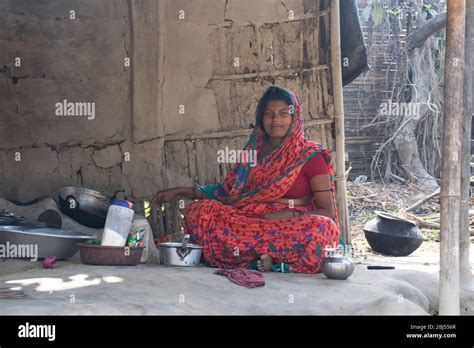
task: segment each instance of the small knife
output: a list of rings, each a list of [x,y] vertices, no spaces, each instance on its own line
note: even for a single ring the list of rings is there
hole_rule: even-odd
[[[367,269],[372,270],[386,270],[395,269],[395,267],[393,266],[367,266]]]

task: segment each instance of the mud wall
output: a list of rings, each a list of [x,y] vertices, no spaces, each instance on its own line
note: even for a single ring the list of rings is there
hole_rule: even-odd
[[[125,1],[66,0],[62,1],[2,0],[0,4],[0,21],[4,27],[0,32],[0,168],[0,197],[28,200],[43,195],[55,196],[60,187],[79,184],[108,193],[122,187],[134,198],[145,198],[161,188],[190,184],[193,180],[203,184],[222,179],[228,167],[216,163],[217,150],[226,147],[240,149],[250,132],[258,99],[265,88],[273,83],[295,90],[302,102],[308,137],[318,140],[333,150],[332,121],[332,96],[328,53],[329,31],[328,2],[315,0],[292,0],[283,2],[275,0],[147,0]],[[95,115],[78,115],[78,108],[70,109],[74,115],[58,112],[58,104],[65,101],[75,103],[94,103]]]

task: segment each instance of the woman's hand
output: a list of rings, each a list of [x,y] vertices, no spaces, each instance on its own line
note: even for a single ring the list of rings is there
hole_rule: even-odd
[[[165,203],[174,199],[179,195],[181,194],[181,189],[177,187],[173,188],[172,188],[156,192],[150,203],[150,205],[157,205],[163,203]]]

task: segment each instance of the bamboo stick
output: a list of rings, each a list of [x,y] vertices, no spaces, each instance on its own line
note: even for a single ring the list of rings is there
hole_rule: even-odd
[[[320,43],[321,41],[319,27],[320,29],[320,22],[321,20],[326,21],[329,19],[329,16],[324,18],[319,18],[319,17],[314,20],[314,24],[312,28],[310,28],[313,38],[312,42],[315,46],[313,50],[314,57],[316,64],[320,64],[321,63],[320,50],[321,45]],[[328,10],[324,12],[328,13]]]
[[[440,225],[439,223],[431,222],[424,220],[423,219],[416,216],[405,211],[400,211],[399,216],[416,222],[417,223],[419,227],[424,227],[429,228],[440,229]]]
[[[474,48],[474,3],[470,1],[466,3],[465,53],[464,93],[464,108],[463,115],[464,121],[462,125],[461,143],[462,145],[461,158],[461,192],[460,231],[460,287],[473,290],[474,286],[474,282],[471,271],[469,260],[470,247],[471,243],[470,238],[472,232],[469,231],[469,218],[471,211],[469,210],[470,186],[471,148],[471,138],[472,116],[474,111],[473,90]]]
[[[414,209],[423,204],[427,201],[434,197],[439,195],[440,193],[440,189],[438,189],[434,191],[434,192],[420,200],[408,207],[403,209],[402,210],[406,212]]]
[[[315,96],[315,108],[319,114],[325,111],[327,107],[327,101],[324,94],[328,93],[327,82],[327,76],[320,76],[323,75],[319,73],[315,73],[311,78],[314,82],[314,86],[315,90],[314,94]],[[329,115],[332,116],[334,115]]]
[[[322,17],[328,16],[330,11],[326,10],[322,10],[320,11],[311,11],[293,19],[289,19],[283,20],[273,23],[265,23],[268,24],[274,24],[289,23],[294,22],[303,21],[311,19],[316,19]],[[213,26],[222,27],[229,27],[233,24],[230,24],[228,20],[223,22],[213,24]]]
[[[161,210],[161,205],[157,206],[159,207],[152,207],[152,215],[155,226],[157,226],[159,232],[157,236],[156,235],[157,239],[164,236],[166,233],[163,216]]]
[[[196,157],[195,144],[193,141],[185,141],[186,147],[186,155],[188,162],[189,174],[193,185],[196,183],[197,173]]]
[[[252,133],[253,129],[242,129],[238,130],[228,131],[208,133],[196,134],[187,134],[173,135],[165,136],[165,142],[178,141],[188,140],[207,139],[221,138],[242,137],[248,137]],[[330,124],[334,122],[334,120],[329,118],[320,118],[322,119],[317,119],[305,121],[305,128],[309,128],[316,127],[326,124]]]
[[[289,68],[277,70],[261,72],[252,73],[230,74],[215,74],[209,81],[217,80],[221,81],[228,80],[239,80],[251,78],[279,77],[282,76],[297,76],[302,74],[306,72],[311,72],[328,69],[330,66],[323,64],[317,65],[310,68]]]
[[[331,102],[331,99],[329,95],[329,84],[328,82],[329,78],[329,74],[327,72],[319,74],[318,74],[321,81],[322,79],[322,86],[320,95],[321,101],[319,107],[323,112],[323,110],[327,110],[328,106]]]
[[[327,136],[328,130],[327,130],[325,125],[322,125],[320,129],[321,131],[321,139],[323,146],[327,149],[331,148],[329,146],[328,138]]]
[[[461,196],[460,188],[461,159],[459,155],[461,151],[460,144],[460,130],[463,107],[463,88],[459,88],[463,83],[464,40],[465,22],[465,0],[447,0],[447,8],[445,66],[444,73],[445,77],[444,90],[445,94],[444,105],[442,161],[442,175],[440,199],[441,207],[440,283],[439,310],[439,315],[460,315],[459,235],[459,220]]]
[[[181,209],[179,208],[180,200],[182,200],[182,198],[180,198],[180,199],[173,202],[172,203],[172,215],[173,229],[174,233],[182,232],[181,231],[182,226],[183,228],[183,222],[181,216]]]
[[[377,140],[377,138],[374,139],[374,137],[368,138],[370,137],[364,138],[366,137],[346,137],[346,145],[350,144],[351,145],[369,144],[373,144],[375,140],[376,142]]]
[[[204,154],[202,141],[198,140],[195,142],[196,158],[196,168],[197,180],[200,185],[206,184],[205,177],[205,170],[206,172],[205,163],[205,159],[203,156]]]
[[[151,226],[152,224],[153,235],[154,239],[158,239],[162,232],[159,225],[158,224],[158,219],[156,211],[156,207],[151,207],[150,205],[150,215],[149,219]]]
[[[348,245],[351,241],[346,191],[345,163],[344,130],[344,119],[343,100],[342,81],[341,58],[340,35],[340,15],[339,0],[331,0],[331,17],[330,41],[331,53],[331,68],[334,106],[336,134],[336,176],[343,176],[336,183],[336,189],[337,206],[339,215],[342,238]]]
[[[172,219],[171,208],[171,204],[172,203],[168,202],[166,203],[165,204],[164,217],[166,221],[165,224],[165,233],[166,235],[170,235],[174,233],[175,232],[172,227]]]

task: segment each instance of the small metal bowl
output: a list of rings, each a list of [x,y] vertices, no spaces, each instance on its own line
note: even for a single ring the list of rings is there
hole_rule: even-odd
[[[323,272],[328,278],[333,279],[343,280],[348,278],[353,273],[355,266],[354,262],[348,257],[340,256],[330,257],[326,258],[323,264],[322,269]]]

